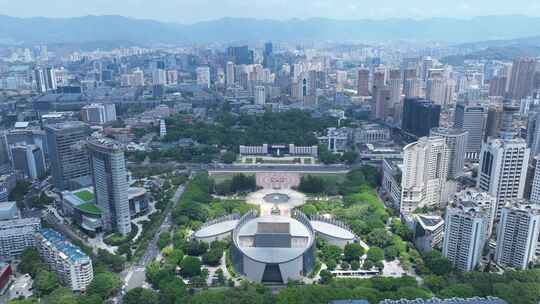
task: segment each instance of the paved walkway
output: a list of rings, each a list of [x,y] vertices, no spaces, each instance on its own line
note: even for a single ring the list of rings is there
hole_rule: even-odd
[[[291,216],[291,210],[297,207],[304,205],[306,200],[306,196],[299,192],[289,189],[281,189],[277,190],[271,189],[264,189],[249,194],[246,198],[246,202],[249,204],[256,205],[260,206],[260,212],[261,216],[270,216],[275,208],[278,208],[281,216]],[[280,195],[284,195],[289,198],[284,201],[280,201],[272,202],[271,199],[273,194]]]

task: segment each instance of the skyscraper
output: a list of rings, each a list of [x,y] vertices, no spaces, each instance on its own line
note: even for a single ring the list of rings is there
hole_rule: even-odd
[[[13,165],[14,169],[19,171],[23,173],[27,177],[33,179],[37,179],[41,178],[45,175],[46,171],[43,151],[41,149],[38,145],[33,145],[19,144],[12,147],[11,152],[12,150]]]
[[[468,133],[465,151],[465,158],[471,160],[478,159],[484,137],[486,127],[487,115],[487,111],[485,107],[477,105],[467,105],[463,103],[458,103],[456,106],[454,121],[454,128],[464,131]]]
[[[486,241],[487,218],[485,212],[473,204],[463,204],[459,203],[450,205],[446,208],[445,219],[445,234],[443,242],[443,255],[448,258],[455,268],[461,271],[471,271],[478,265],[481,257],[482,250]]]
[[[506,94],[507,78],[506,76],[496,76],[492,78],[491,79],[489,83],[489,96],[505,96]]]
[[[403,148],[403,165],[401,183],[402,192],[400,210],[401,213],[412,213],[416,208],[426,206],[439,206],[446,190],[447,175],[449,154],[446,144],[445,139],[441,137],[422,137],[418,141],[408,145]]]
[[[421,82],[417,75],[417,70],[415,69],[407,69],[404,73],[404,82],[403,91],[406,98],[419,98],[421,95]]]
[[[227,87],[233,87],[235,83],[235,65],[232,61],[228,61],[226,65],[226,83]]]
[[[0,131],[0,175],[4,174],[9,172],[11,168],[10,158],[9,157],[9,148],[8,139],[6,134],[4,131]]]
[[[391,112],[391,90],[386,86],[382,86],[384,87],[379,87],[374,90],[375,108],[375,118],[380,120],[385,121]]]
[[[357,92],[359,96],[369,96],[369,73],[370,75],[369,69],[364,68],[360,67],[357,72]]]
[[[51,168],[54,186],[61,191],[71,189],[71,181],[76,178],[90,175],[90,171],[87,154],[79,145],[86,139],[90,132],[89,128],[85,123],[77,121],[66,122],[49,125],[45,127],[49,157],[51,164]]]
[[[498,215],[500,215],[500,210],[505,203],[510,200],[522,198],[524,194],[525,184],[530,151],[527,147],[526,142],[522,139],[517,139],[505,140],[496,138],[492,138],[487,142],[482,145],[480,164],[477,181],[477,188],[488,193],[497,199],[498,208]]]
[[[447,147],[449,151],[449,155],[448,176],[449,179],[455,179],[463,175],[464,161],[465,153],[465,149],[467,141],[467,131],[451,128],[433,128],[430,133],[430,136],[439,136],[445,139]]]
[[[390,90],[390,101],[393,106],[394,106],[400,103],[401,99],[402,84],[401,77],[401,71],[398,69],[393,69],[389,71],[388,87]]]
[[[511,74],[509,86],[509,94],[511,98],[516,99],[520,99],[528,96],[532,93],[534,78],[534,74],[536,70],[536,66],[537,62],[534,58],[523,57],[514,59],[511,71]]]
[[[206,66],[202,67],[198,67],[196,71],[197,77],[197,85],[207,88],[210,88],[210,68]]]
[[[128,180],[126,165],[123,148],[118,144],[109,139],[101,138],[92,138],[88,140],[86,147],[89,153],[97,206],[102,210],[102,218],[104,229],[108,231],[117,231],[123,235],[128,235],[131,231],[130,214],[128,196]]]
[[[520,269],[526,269],[531,261],[534,259],[540,228],[540,205],[536,204],[530,204],[525,201],[515,201],[503,207],[497,229],[497,243],[495,255],[495,261],[498,265]]]
[[[248,46],[240,46],[236,47],[229,47],[227,50],[228,59],[237,65],[241,65],[243,64],[247,65],[255,63],[254,62],[254,55],[252,50],[249,50]]]
[[[258,105],[264,105],[266,102],[266,91],[264,86],[256,86],[255,89],[255,104]]]
[[[263,66],[266,68],[273,68],[273,46],[272,42],[268,42],[264,44],[263,59]]]
[[[415,98],[406,98],[404,102],[402,125],[403,130],[419,137],[428,136],[431,129],[439,126],[439,122],[441,107],[428,100]]]

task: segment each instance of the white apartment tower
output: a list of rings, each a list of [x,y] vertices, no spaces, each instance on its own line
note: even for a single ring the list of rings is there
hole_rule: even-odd
[[[540,205],[535,204],[531,204],[525,201],[515,201],[502,208],[500,220],[497,231],[497,243],[495,257],[495,261],[498,265],[520,269],[526,269],[530,262],[534,259],[540,228]]]
[[[486,239],[485,239],[487,220],[485,213],[473,204],[458,204],[447,207],[445,218],[445,233],[443,243],[443,255],[448,258],[455,268],[461,271],[471,271],[478,265]]]
[[[116,231],[125,236],[131,232],[130,211],[128,197],[128,183],[126,163],[123,148],[118,144],[109,139],[103,138],[90,138],[87,143],[87,147],[90,157],[91,171],[93,180],[97,206],[102,210],[102,218],[104,229],[108,231]]]
[[[255,89],[255,104],[258,105],[264,105],[266,102],[266,91],[264,86],[256,86]]]
[[[207,88],[210,88],[210,68],[206,66],[202,66],[204,67],[199,67],[196,69],[197,79],[197,85]]]
[[[510,200],[523,198],[530,151],[523,139],[510,139],[506,140],[495,138],[490,138],[487,143],[483,143],[480,158],[480,164],[477,181],[477,188],[488,193],[496,198],[497,202],[497,218],[500,214],[500,210],[504,204]]]
[[[430,132],[430,136],[435,136],[444,137],[449,153],[448,178],[451,179],[455,179],[463,175],[464,162],[465,158],[465,148],[466,148],[468,132],[462,130],[451,128],[433,128]]]
[[[401,185],[402,189],[400,211],[402,213],[412,213],[416,208],[426,206],[439,206],[442,202],[442,198],[445,196],[449,155],[445,139],[441,137],[422,137],[418,142],[412,143],[404,147],[404,153],[402,177]]]

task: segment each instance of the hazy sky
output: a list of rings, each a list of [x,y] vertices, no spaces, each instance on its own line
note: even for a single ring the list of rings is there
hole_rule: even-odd
[[[111,14],[164,21],[187,23],[224,17],[246,17],[280,19],[316,17],[325,17],[347,19],[404,17],[423,18],[434,16],[468,17],[482,15],[523,14],[534,16],[540,16],[540,0],[385,0],[0,0],[0,14],[25,17],[32,16],[63,17],[79,16],[92,14],[96,15]]]

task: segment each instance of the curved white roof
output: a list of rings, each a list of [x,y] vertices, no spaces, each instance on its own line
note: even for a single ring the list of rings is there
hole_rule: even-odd
[[[238,224],[239,220],[229,220],[227,221],[219,222],[202,228],[194,233],[194,237],[197,238],[206,238],[218,236],[223,234],[232,232],[232,231]]]
[[[313,242],[313,235],[310,229],[299,221],[293,218],[282,216],[265,216],[258,217],[248,221],[241,226],[235,236],[235,241],[238,245],[239,249],[243,252],[245,256],[255,261],[268,264],[283,263],[290,261],[304,254],[309,247]],[[241,240],[244,238],[249,238],[261,233],[259,223],[266,224],[288,224],[289,233],[292,238],[305,238],[305,242],[299,242],[300,245],[289,247],[260,247],[246,246],[246,243]]]
[[[348,240],[352,240],[356,237],[353,233],[346,229],[336,225],[322,221],[312,220],[310,222],[314,230],[319,233],[323,234],[336,239]]]

